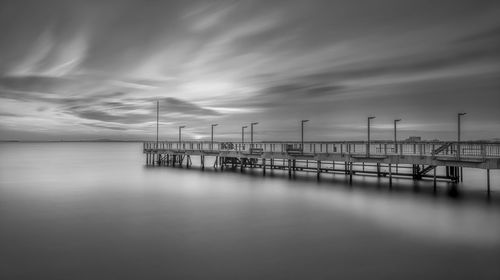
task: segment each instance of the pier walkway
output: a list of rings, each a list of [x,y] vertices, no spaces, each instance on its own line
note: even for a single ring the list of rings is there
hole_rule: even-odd
[[[247,142],[167,141],[153,142],[143,142],[143,152],[146,156],[146,165],[176,165],[180,166],[184,164],[189,168],[192,164],[191,156],[200,156],[200,168],[205,169],[206,157],[214,157],[213,167],[222,169],[230,167],[235,168],[260,168],[265,176],[266,169],[279,169],[288,170],[289,175],[297,171],[303,171],[316,172],[319,180],[321,173],[341,173],[347,175],[352,184],[352,175],[372,175],[380,177],[387,177],[391,187],[393,177],[403,177],[415,180],[430,179],[434,181],[434,189],[438,180],[445,180],[455,183],[463,181],[463,168],[473,168],[486,170],[487,182],[487,193],[490,194],[490,169],[500,169],[500,142],[451,142],[437,141],[401,142],[395,143],[391,141],[373,141],[367,142],[357,141],[317,142]]]

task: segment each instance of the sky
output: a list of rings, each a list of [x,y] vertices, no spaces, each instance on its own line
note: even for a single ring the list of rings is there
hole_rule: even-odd
[[[160,140],[176,140],[179,126],[184,124],[183,139],[210,140],[210,125],[216,123],[214,140],[241,140],[241,126],[256,122],[254,141],[300,140],[300,120],[308,118],[305,128],[305,141],[362,140],[366,138],[367,117],[372,116],[372,140],[393,139],[393,119],[403,119],[398,124],[398,137],[420,136],[425,139],[456,140],[458,112],[467,112],[462,118],[462,139],[468,140],[500,138],[500,1],[420,0],[387,0],[229,1],[47,0],[41,1],[0,1],[0,140],[88,140],[92,139],[151,140],[156,138],[156,101],[160,104]]]

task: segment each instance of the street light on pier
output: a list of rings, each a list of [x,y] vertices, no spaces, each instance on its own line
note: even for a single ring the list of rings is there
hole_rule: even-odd
[[[251,123],[251,143],[250,148],[253,148],[253,126],[258,124],[258,122],[255,122]]]
[[[213,131],[214,127],[218,125],[219,124],[211,124],[211,150],[213,150]]]
[[[181,129],[187,127],[185,126],[181,126],[177,127],[179,128],[179,147],[178,147],[180,151],[181,143]]]
[[[461,133],[461,116],[463,116],[467,114],[465,113],[458,113],[457,115],[458,123],[458,127],[457,144],[457,158],[460,159],[460,151]]]
[[[241,140],[243,146],[244,143],[244,129],[248,127],[246,126],[242,126],[242,142]]]
[[[308,122],[310,120],[301,120],[301,149],[302,153],[304,149],[304,123]]]
[[[156,149],[158,149],[158,143],[159,139],[158,141],[159,135],[159,102],[157,99],[157,114],[156,118],[157,116],[156,125]]]
[[[368,120],[367,131],[368,136],[367,151],[367,157],[371,156],[370,155],[370,121],[376,117],[372,116],[370,117],[368,117],[367,122]]]
[[[395,151],[396,155],[398,153],[397,138],[397,133],[396,129],[397,125],[398,124],[396,123],[401,121],[401,119],[395,119],[394,122],[394,143]]]

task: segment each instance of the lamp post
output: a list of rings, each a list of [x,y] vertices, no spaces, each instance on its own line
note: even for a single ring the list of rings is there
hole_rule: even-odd
[[[367,122],[368,120],[367,131],[368,136],[367,151],[367,157],[371,156],[370,155],[370,122],[373,118],[374,119],[376,118],[372,116],[370,117],[368,117]]]
[[[244,144],[244,129],[248,127],[246,126],[242,126],[242,144]]]
[[[460,159],[460,151],[461,133],[461,116],[463,116],[467,114],[465,113],[458,113],[457,115],[458,123],[458,127],[457,144],[457,158]]]
[[[178,147],[180,151],[181,143],[181,129],[186,127],[184,126],[180,126],[178,127],[179,131],[179,147]]]
[[[310,120],[301,120],[301,150],[303,153],[304,149],[304,123],[308,122]]]
[[[159,101],[157,101],[157,114],[156,131],[156,149],[158,149],[158,145],[159,129]]]
[[[394,122],[394,143],[395,151],[396,155],[398,153],[397,138],[397,133],[396,129],[397,125],[398,124],[396,123],[401,121],[401,119],[395,119]]]
[[[253,126],[258,124],[258,122],[255,122],[251,123],[251,143],[250,148],[253,148]]]
[[[213,150],[213,133],[214,127],[218,125],[219,124],[211,124],[211,150]]]

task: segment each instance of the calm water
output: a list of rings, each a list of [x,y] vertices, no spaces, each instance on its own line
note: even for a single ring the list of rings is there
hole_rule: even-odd
[[[289,181],[286,174],[277,171],[265,178],[257,171],[245,173],[164,167],[145,168],[140,144],[120,143],[0,143],[0,279],[350,279],[500,279],[500,225],[499,172],[493,172],[492,182],[495,193],[490,201],[486,202],[484,172],[466,170],[465,181],[459,188],[463,193],[457,198],[448,197],[446,183],[440,183],[437,195],[432,195],[432,182],[413,183],[407,180],[396,180],[392,192],[387,189],[387,180],[368,177],[357,177],[350,188],[343,175],[325,175],[319,184],[312,173]]]

